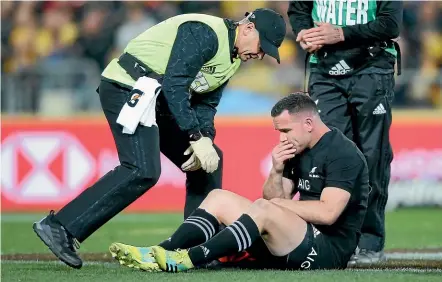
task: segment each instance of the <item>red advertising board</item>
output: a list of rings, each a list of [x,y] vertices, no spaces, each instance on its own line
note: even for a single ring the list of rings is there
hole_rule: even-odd
[[[2,165],[1,188],[2,211],[46,211],[50,209],[57,210],[118,164],[118,159],[111,134],[104,119],[84,120],[55,120],[2,120],[1,153]],[[236,192],[252,200],[260,197],[263,183],[271,164],[270,152],[278,138],[278,134],[273,129],[270,119],[221,119],[217,119],[217,137],[216,142],[224,151],[224,165],[223,188]],[[396,157],[392,165],[392,181],[415,180],[431,180],[442,181],[442,121],[433,119],[426,122],[397,119],[391,129],[391,139]],[[162,155],[162,175],[157,185],[129,207],[125,211],[181,211],[183,207],[185,191],[184,185],[185,175]]]

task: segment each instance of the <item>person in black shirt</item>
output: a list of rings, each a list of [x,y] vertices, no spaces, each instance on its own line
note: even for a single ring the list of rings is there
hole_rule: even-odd
[[[388,198],[388,190],[393,152],[390,142],[389,131],[392,121],[392,105],[394,97],[394,76],[396,60],[398,76],[401,70],[401,54],[397,39],[400,33],[403,15],[403,1],[358,0],[354,1],[290,1],[288,14],[293,31],[302,49],[310,55],[310,75],[308,83],[308,91],[320,110],[320,115],[326,125],[336,127],[357,144],[366,158],[369,170],[371,191],[367,212],[362,229],[362,235],[350,264],[370,264],[384,261],[386,258],[383,251],[385,242],[385,209]]]
[[[295,93],[281,99],[273,108],[271,113],[275,127],[280,133],[280,139],[272,152],[273,167],[263,189],[263,197],[253,202],[241,196],[225,190],[213,190],[199,207],[177,230],[170,238],[159,245],[151,247],[156,263],[145,263],[142,255],[146,249],[114,242],[110,248],[111,254],[126,265],[147,270],[158,270],[178,272],[201,266],[226,256],[245,251],[255,258],[255,263],[263,268],[292,269],[341,269],[345,268],[358,242],[362,223],[366,212],[369,190],[367,165],[364,157],[356,145],[335,128],[329,128],[320,119],[317,107],[313,100],[304,93]],[[298,190],[300,194],[300,201],[291,200]],[[217,233],[220,224],[226,225],[225,229]]]

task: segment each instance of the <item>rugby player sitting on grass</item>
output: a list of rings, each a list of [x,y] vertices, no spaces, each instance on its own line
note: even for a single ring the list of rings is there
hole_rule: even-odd
[[[355,144],[336,129],[327,127],[320,119],[316,105],[312,99],[304,93],[295,93],[283,98],[275,104],[271,112],[275,129],[280,132],[280,140],[272,152],[273,167],[263,189],[263,197],[253,202],[241,196],[225,190],[213,190],[194,213],[186,219],[171,237],[157,246],[147,247],[137,247],[114,242],[110,247],[111,254],[124,265],[148,271],[162,271],[179,272],[202,266],[215,260],[240,252],[247,251],[262,268],[287,269],[341,269],[345,268],[357,245],[366,210],[369,191],[367,165],[364,157]],[[291,200],[296,191],[300,193],[300,201]],[[217,233],[220,224],[226,225],[225,229]]]

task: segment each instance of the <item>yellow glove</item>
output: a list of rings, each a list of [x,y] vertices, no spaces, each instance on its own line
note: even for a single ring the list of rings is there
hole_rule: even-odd
[[[194,153],[201,163],[201,167],[208,173],[214,172],[218,167],[218,163],[220,159],[213,145],[212,140],[208,137],[202,137],[197,141],[189,141]]]
[[[189,147],[184,153],[186,156],[190,154],[191,154],[190,158],[185,162],[182,164],[181,169],[184,171],[193,171],[197,170],[201,168],[201,163],[199,159],[197,157],[192,148],[192,146],[189,146]]]

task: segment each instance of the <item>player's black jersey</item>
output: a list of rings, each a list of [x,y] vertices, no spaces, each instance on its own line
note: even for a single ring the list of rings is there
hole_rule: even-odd
[[[360,231],[366,211],[369,191],[369,179],[368,168],[364,156],[354,143],[347,138],[337,128],[331,128],[331,130],[324,135],[312,149],[306,150],[286,163],[283,176],[293,181],[295,189],[299,190],[300,196],[300,200],[319,200],[323,189],[327,187],[334,187],[343,189],[351,193],[350,200],[342,214],[335,223],[329,226],[321,225],[314,225],[319,231],[330,236],[342,238],[344,240],[358,240],[360,235]]]

